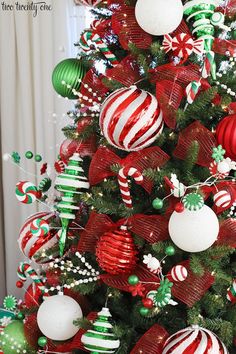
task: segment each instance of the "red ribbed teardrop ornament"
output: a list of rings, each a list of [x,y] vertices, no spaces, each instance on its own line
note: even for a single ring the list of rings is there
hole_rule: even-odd
[[[116,275],[123,274],[127,274],[131,272],[135,267],[137,263],[137,251],[134,244],[133,238],[131,234],[126,227],[122,227],[118,230],[112,231],[104,233],[101,237],[97,244],[96,251],[97,260],[100,267],[105,271],[110,274]]]
[[[229,157],[234,160],[236,159],[236,114],[228,116],[221,120],[217,127],[216,131],[217,143],[223,147],[226,151],[226,156]]]

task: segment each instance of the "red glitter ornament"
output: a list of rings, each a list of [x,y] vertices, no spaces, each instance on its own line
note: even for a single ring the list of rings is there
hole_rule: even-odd
[[[217,143],[223,147],[226,151],[226,156],[229,157],[234,160],[236,159],[236,114],[235,114],[228,116],[221,120],[217,127],[216,132]]]
[[[16,284],[17,289],[18,288],[22,288],[24,284],[23,283],[22,281],[17,281]]]
[[[149,298],[146,298],[142,300],[142,302],[144,306],[144,307],[149,309],[153,308],[154,302],[153,304],[153,300]]]
[[[124,225],[120,229],[103,234],[97,244],[96,251],[97,260],[100,267],[105,271],[110,274],[116,275],[121,274],[127,274],[131,272],[135,267],[137,263],[137,256],[136,258],[137,251],[134,244],[133,238],[131,234]]]
[[[175,207],[175,211],[178,213],[182,213],[184,210],[185,209],[183,203],[180,202],[176,204]]]

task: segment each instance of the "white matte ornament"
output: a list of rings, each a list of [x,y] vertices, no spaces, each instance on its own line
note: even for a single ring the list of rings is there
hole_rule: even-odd
[[[217,239],[219,231],[219,223],[218,219],[216,215],[212,209],[205,205],[199,210],[195,211],[190,211],[186,209],[181,213],[173,212],[170,218],[169,223],[169,233],[172,240],[179,248],[187,252],[201,252],[206,250],[214,244]]]
[[[46,298],[39,308],[37,315],[37,322],[40,329],[43,334],[50,339],[58,341],[62,341],[67,340],[71,338],[78,332],[79,328],[74,325],[72,322],[83,316],[82,311],[78,303],[72,298],[68,296],[62,295],[55,295]]]
[[[164,35],[172,32],[178,27],[182,20],[183,16],[183,5],[181,0],[138,0],[136,4],[135,11],[136,20],[141,28],[146,32],[153,35]]]

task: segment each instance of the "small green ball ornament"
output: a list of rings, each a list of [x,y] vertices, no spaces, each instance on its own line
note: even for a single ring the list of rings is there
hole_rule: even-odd
[[[32,349],[27,342],[24,333],[24,325],[22,321],[17,320],[13,321],[8,325],[5,328],[0,337],[0,347],[4,354],[16,354],[18,349],[19,351],[20,349],[20,353],[29,353],[33,350]]]
[[[25,154],[25,157],[28,159],[32,159],[33,157],[33,153],[31,151],[27,151]]]
[[[137,285],[139,283],[139,279],[138,276],[134,275],[130,275],[132,276],[129,276],[128,281],[129,284],[133,286],[133,285]]]
[[[145,307],[141,307],[139,311],[141,316],[145,317],[146,316],[150,313],[150,310],[149,309]]]
[[[168,256],[173,256],[175,253],[175,248],[172,246],[168,246],[165,250],[165,254]]]
[[[42,338],[41,336],[38,340],[38,345],[41,347],[45,347],[47,344],[47,338],[42,336]]]
[[[164,201],[158,198],[154,199],[156,200],[153,200],[152,204],[154,209],[155,209],[159,210],[163,208],[164,203],[162,202]]]
[[[25,315],[21,312],[20,311],[17,315],[17,319],[22,321],[25,317]]]
[[[42,160],[42,156],[38,154],[36,155],[35,156],[35,161],[37,162],[41,162]]]
[[[81,81],[86,74],[86,70],[81,60],[74,58],[70,58],[60,62],[55,68],[52,75],[52,83],[55,90],[58,94],[64,97],[71,99],[77,99],[78,97],[74,95],[73,90],[79,91],[81,83]]]

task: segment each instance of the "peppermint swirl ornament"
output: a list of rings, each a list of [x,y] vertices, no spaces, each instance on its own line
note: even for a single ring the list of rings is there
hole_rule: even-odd
[[[179,331],[168,338],[164,345],[163,349],[162,354],[171,354],[192,353],[203,354],[207,353],[208,354],[229,354],[228,350],[218,337],[212,332],[204,328],[197,326],[192,326]]]
[[[163,115],[157,100],[153,95],[146,91],[138,89],[136,86],[130,86],[132,87],[119,89],[112,93],[104,102],[101,109],[100,118],[100,128],[108,143],[119,149],[127,151],[137,151],[151,145],[160,135],[163,129]]]
[[[196,193],[190,193],[184,197],[182,201],[184,205],[185,208],[190,211],[197,211],[201,209],[204,205],[204,200],[202,196],[200,194]]]
[[[114,334],[113,331],[113,327],[110,321],[111,317],[112,317],[109,308],[103,308],[98,314],[98,318],[93,324],[93,329],[88,331],[82,336],[81,341],[83,344],[85,349],[92,353],[115,353],[120,346],[120,342]]]
[[[9,295],[4,298],[3,305],[6,310],[13,311],[16,309],[17,305],[17,301],[16,297],[13,296],[13,295]]]
[[[161,308],[169,304],[170,303],[172,294],[171,293],[171,289],[173,285],[174,284],[167,279],[160,281],[160,285],[157,291],[151,291],[147,294],[147,298],[151,299],[156,307],[160,307]]]
[[[41,219],[36,219],[31,223],[30,228],[30,232],[32,233],[33,237],[34,235],[38,237],[47,235],[49,231],[49,225],[45,220]]]
[[[32,183],[27,181],[22,181],[17,183],[15,193],[17,199],[21,202],[25,204],[31,204],[37,200],[38,196],[38,190],[36,186]]]

